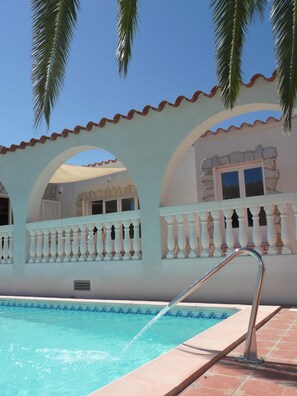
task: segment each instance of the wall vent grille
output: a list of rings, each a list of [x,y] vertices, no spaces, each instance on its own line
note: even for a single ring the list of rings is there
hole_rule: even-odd
[[[91,290],[90,281],[91,280],[74,280],[74,290],[87,291]]]

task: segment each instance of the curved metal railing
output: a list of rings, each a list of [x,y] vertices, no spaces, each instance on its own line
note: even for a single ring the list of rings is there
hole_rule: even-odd
[[[167,307],[169,309],[173,307],[195,291],[210,278],[236,257],[242,254],[247,254],[253,257],[257,261],[259,266],[256,285],[254,295],[246,339],[245,347],[243,356],[238,359],[252,363],[260,363],[264,360],[257,357],[256,333],[256,329],[255,327],[257,314],[260,301],[261,293],[265,270],[265,267],[262,258],[258,252],[249,248],[239,248],[227,256],[218,264],[212,269],[191,285],[170,302]]]

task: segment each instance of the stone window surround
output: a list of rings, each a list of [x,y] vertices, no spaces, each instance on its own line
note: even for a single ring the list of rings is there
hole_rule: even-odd
[[[269,195],[277,192],[276,187],[279,177],[279,171],[276,167],[276,161],[277,153],[275,147],[267,147],[263,148],[262,145],[258,145],[254,151],[250,150],[244,152],[236,151],[224,156],[218,156],[216,155],[203,161],[201,167],[201,172],[202,174],[200,179],[202,186],[202,195],[201,197],[202,201],[215,201],[214,177],[213,170],[220,166],[227,165],[242,164],[246,162],[257,160],[263,161],[264,173],[266,192]]]
[[[76,216],[84,216],[84,210],[90,202],[98,200],[106,200],[114,198],[136,197],[137,195],[136,189],[134,185],[128,185],[124,187],[118,186],[105,189],[99,189],[95,191],[92,190],[88,192],[83,192],[78,195],[76,202]]]

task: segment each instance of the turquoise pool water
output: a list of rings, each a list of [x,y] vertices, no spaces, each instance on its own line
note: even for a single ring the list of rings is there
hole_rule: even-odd
[[[0,394],[4,396],[17,395],[43,396],[52,395],[82,396],[86,395],[171,349],[186,340],[217,323],[234,312],[216,311],[210,310],[198,311],[186,309],[177,309],[159,321],[124,353],[124,348],[135,335],[152,317],[159,307],[103,306],[32,304],[0,302],[0,368]]]

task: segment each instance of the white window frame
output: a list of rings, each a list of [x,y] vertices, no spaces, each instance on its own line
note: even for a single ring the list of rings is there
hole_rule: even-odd
[[[216,170],[216,182],[215,184],[216,188],[215,195],[217,200],[223,200],[223,196],[222,179],[221,175],[224,173],[236,171],[238,172],[239,182],[240,198],[245,198],[246,196],[244,176],[244,170],[258,168],[262,168],[263,190],[265,196],[266,192],[265,177],[264,170],[263,161],[256,161],[258,162],[241,163],[224,166],[218,167]]]
[[[85,208],[87,213],[84,213],[84,215],[92,215],[92,203],[98,201],[102,201],[103,203],[103,214],[106,214],[106,207],[105,202],[116,200],[117,202],[117,212],[122,212],[122,199],[130,198],[134,199],[134,205],[135,209],[133,210],[137,210],[139,209],[138,202],[138,196],[136,195],[131,195],[127,194],[129,195],[118,196],[116,197],[100,198],[85,202],[86,203]]]

